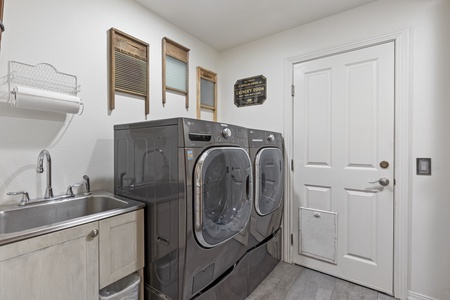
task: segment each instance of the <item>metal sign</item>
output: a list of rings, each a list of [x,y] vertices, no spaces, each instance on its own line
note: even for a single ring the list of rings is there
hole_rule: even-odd
[[[266,99],[266,78],[261,75],[253,77],[237,80],[234,86],[234,104],[239,107],[262,104]]]

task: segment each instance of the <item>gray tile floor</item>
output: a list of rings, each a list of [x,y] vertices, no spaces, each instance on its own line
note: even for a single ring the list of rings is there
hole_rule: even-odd
[[[262,300],[264,299],[271,300],[329,300],[394,300],[395,298],[378,292],[328,275],[295,265],[291,265],[281,261],[277,266],[261,284],[245,300]]]

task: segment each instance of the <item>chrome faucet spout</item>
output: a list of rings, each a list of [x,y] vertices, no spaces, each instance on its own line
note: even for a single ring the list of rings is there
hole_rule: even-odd
[[[44,198],[47,199],[52,198],[54,197],[53,193],[52,184],[51,163],[51,156],[49,152],[45,149],[40,152],[40,153],[38,157],[36,170],[39,174],[44,172],[43,162],[45,157],[46,157],[47,167],[46,165],[47,171],[47,181],[45,194]]]

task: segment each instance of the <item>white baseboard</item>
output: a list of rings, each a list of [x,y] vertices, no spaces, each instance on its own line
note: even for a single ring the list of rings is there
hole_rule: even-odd
[[[438,299],[423,295],[419,294],[414,292],[408,291],[407,299],[410,300],[438,300]]]

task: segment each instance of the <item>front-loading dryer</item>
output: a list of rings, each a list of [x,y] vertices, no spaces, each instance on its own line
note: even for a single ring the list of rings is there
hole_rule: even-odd
[[[249,248],[256,246],[280,228],[283,210],[284,172],[283,139],[281,133],[252,129],[248,130],[250,156],[253,164],[254,172],[254,207],[251,218]]]
[[[284,171],[283,139],[280,133],[262,130],[250,129],[248,131],[250,156],[253,164],[254,172],[254,202],[250,224],[250,231],[248,247],[248,252],[245,259],[249,267],[248,288],[250,292],[254,290],[279,262],[281,259],[281,224],[283,212]]]
[[[248,137],[246,128],[227,124],[184,118],[174,118],[161,120],[119,125],[114,126],[115,152],[115,193],[122,196],[146,202],[146,240],[145,295],[146,299],[189,299],[210,293],[220,296],[221,289],[213,290],[221,278],[232,275],[236,265],[247,252],[249,233],[248,227],[253,203],[253,182],[252,165],[248,152]],[[247,287],[244,283],[243,289],[237,292],[244,298],[247,294]]]

